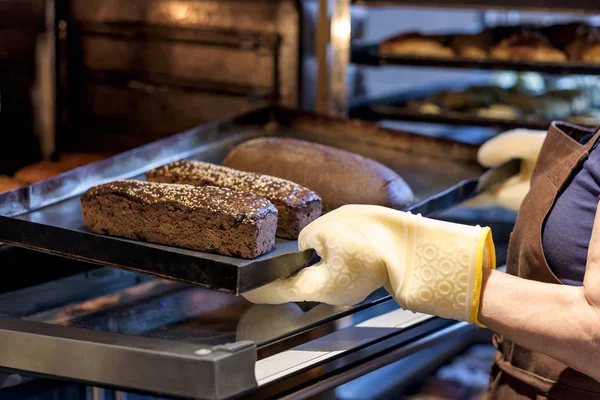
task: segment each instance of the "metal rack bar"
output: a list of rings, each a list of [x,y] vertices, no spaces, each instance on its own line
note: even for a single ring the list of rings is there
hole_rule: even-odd
[[[546,62],[502,60],[492,59],[480,60],[457,57],[447,58],[387,55],[379,53],[379,44],[371,44],[352,45],[351,62],[358,65],[381,66],[393,65],[400,66],[420,66],[436,68],[447,68],[458,69],[512,71],[538,72],[546,74],[559,75],[600,75],[600,65],[596,64],[571,61],[567,62]]]
[[[361,363],[341,373],[336,374],[320,381],[316,385],[309,386],[294,393],[281,398],[281,400],[296,400],[309,399],[319,394],[351,381],[399,360],[442,342],[451,337],[471,335],[476,331],[476,327],[465,323],[457,323],[415,341],[409,344],[387,352],[383,355]]]
[[[229,397],[253,388],[257,385],[254,375],[254,366],[256,359],[256,348],[253,342],[238,342],[231,346],[207,347],[188,343],[128,336],[0,317],[0,339],[5,347],[15,350],[0,353],[0,364],[3,369],[46,377],[55,377],[89,384],[154,393],[164,393],[187,398],[215,399]],[[226,376],[227,379],[217,380],[214,376]],[[155,368],[158,359],[163,368]],[[119,366],[117,374],[113,368]]]
[[[348,65],[350,61],[351,19],[351,0],[335,0],[334,10],[333,8],[330,30],[331,49],[332,55],[330,79],[329,102],[329,114],[333,116],[342,118],[346,116],[348,109],[348,94],[347,85]]]
[[[315,92],[316,93],[315,102],[315,112],[321,114],[327,114],[328,102],[329,76],[328,71],[327,52],[329,37],[328,26],[329,22],[328,7],[328,0],[319,0],[319,4],[318,21],[316,29],[316,41],[315,45],[317,64],[317,76]]]
[[[526,10],[556,12],[583,13],[588,14],[600,12],[600,3],[595,0],[578,0],[567,2],[560,0],[464,0],[459,2],[455,0],[435,0],[431,1],[409,0],[353,0],[353,4],[368,6],[400,6],[425,7],[457,8],[480,9]]]

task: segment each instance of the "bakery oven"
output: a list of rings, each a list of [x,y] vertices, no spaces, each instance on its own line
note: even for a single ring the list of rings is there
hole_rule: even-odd
[[[287,137],[341,148],[383,163],[404,177],[418,200],[431,200],[437,217],[470,224],[483,223],[494,213],[452,208],[461,198],[443,196],[455,185],[474,185],[484,172],[476,160],[477,145],[388,129],[377,124],[316,115],[295,110],[308,86],[301,83],[300,4],[286,0],[75,0],[54,2],[5,0],[0,3],[0,86],[1,174],[21,188],[0,194],[0,242],[0,265],[7,273],[0,283],[0,355],[0,398],[13,400],[35,395],[44,398],[176,398],[225,399],[234,398],[387,398],[405,392],[478,337],[474,326],[401,310],[383,289],[351,308],[293,302],[282,306],[254,306],[236,294],[289,273],[300,266],[263,259],[256,262],[226,259],[95,235],[86,230],[81,218],[80,196],[89,186],[120,178],[144,178],[146,170],[186,157],[219,165],[235,145],[259,137]],[[501,214],[493,226],[500,263],[514,218]],[[296,243],[278,239],[273,256],[284,256]]]
[[[0,148],[0,190],[26,184],[193,127],[206,122],[225,118],[269,104],[312,109],[317,96],[315,87],[322,75],[316,61],[318,2],[310,0],[227,0],[135,0],[88,1],[72,0],[3,0],[0,5],[0,135],[3,144]],[[365,15],[352,17],[355,36],[360,37]],[[357,93],[362,90],[359,73],[350,78]]]
[[[298,102],[299,66],[299,10],[295,1],[209,1],[134,1],[110,0],[87,1],[71,0],[57,8],[58,109],[57,144],[59,151],[87,150],[98,151],[119,151],[137,146],[209,121],[225,118],[276,101],[293,108]]]
[[[293,0],[230,1],[140,0],[81,1],[77,0],[7,0],[0,3],[0,91],[2,102],[0,117],[0,134],[2,138],[0,175],[12,175],[17,169],[40,160],[60,159],[63,153],[86,153],[80,159],[96,160],[102,154],[127,150],[203,123],[224,118],[274,102],[291,107],[298,105],[300,92],[300,6]],[[64,166],[43,164],[46,169],[60,170]]]
[[[52,59],[46,11],[44,1],[32,0],[8,0],[0,2],[0,135],[2,143],[0,147],[0,174],[10,173],[20,166],[35,161],[41,157],[41,147],[46,145],[40,143],[39,139],[43,132],[50,129],[50,117],[52,113],[50,103],[46,102],[51,94],[52,86]]]

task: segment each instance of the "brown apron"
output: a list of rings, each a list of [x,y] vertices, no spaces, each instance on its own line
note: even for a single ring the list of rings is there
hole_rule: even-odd
[[[549,129],[532,176],[530,191],[523,201],[509,245],[507,264],[507,273],[527,279],[554,284],[562,284],[551,270],[545,258],[542,246],[542,231],[545,220],[554,203],[558,193],[575,170],[581,165],[600,136],[600,130],[585,145],[578,142],[581,138],[595,131],[564,123],[553,123]],[[494,335],[494,343],[497,349],[495,362],[491,372],[491,384],[487,399],[575,399],[579,400],[594,399],[600,400],[600,383],[585,375],[571,369],[553,358],[529,350],[507,340],[498,335]]]

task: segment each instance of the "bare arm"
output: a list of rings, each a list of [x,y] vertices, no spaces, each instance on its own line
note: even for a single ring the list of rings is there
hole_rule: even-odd
[[[526,280],[496,271],[484,271],[484,276],[480,312],[480,320],[492,330],[527,348],[550,356],[600,382],[600,300],[600,206],[597,211],[588,253],[588,259],[583,287],[548,284]]]

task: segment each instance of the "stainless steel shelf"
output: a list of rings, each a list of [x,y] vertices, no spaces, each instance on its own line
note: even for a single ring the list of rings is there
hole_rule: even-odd
[[[354,0],[352,4],[364,6],[409,6],[422,8],[426,7],[491,9],[550,11],[592,14],[600,12],[600,3],[595,0],[578,0],[567,2],[560,0],[462,0],[464,1],[448,0],[422,1],[418,0]]]
[[[377,106],[369,107],[364,107],[351,109],[349,114],[350,118],[375,122],[384,120],[401,121],[406,121],[445,124],[469,127],[471,126],[490,127],[505,129],[513,129],[520,128],[542,130],[546,130],[552,121],[540,120],[515,119],[485,118],[456,112],[452,113],[430,114],[421,113],[400,107],[388,106]]]
[[[352,53],[351,39],[352,35],[351,15],[353,6],[374,7],[408,7],[423,8],[427,7],[473,9],[478,10],[506,10],[523,11],[527,10],[562,13],[571,13],[591,15],[600,14],[600,2],[593,0],[575,0],[567,3],[561,0],[464,0],[459,2],[454,0],[335,0],[332,14],[330,31],[331,45],[331,55],[329,99],[328,113],[333,116],[343,117],[348,115],[350,101],[347,84],[348,66],[353,63],[370,66],[393,65],[429,66],[429,60],[405,58],[401,59],[382,59],[378,57],[359,57]],[[444,68],[496,69],[500,68],[518,71],[539,71],[543,70],[548,73],[561,74],[598,74],[597,68],[580,65],[551,66],[531,65],[527,63],[480,63],[476,65],[460,60],[442,60],[437,66]],[[320,18],[327,18],[326,14]]]
[[[563,62],[559,63],[526,61],[497,60],[493,59],[479,60],[456,57],[450,58],[387,55],[379,53],[379,43],[353,45],[351,52],[351,62],[358,65],[373,66],[421,66],[433,68],[441,68],[483,70],[526,72],[537,72],[554,75],[600,75],[600,64],[587,64],[579,62]]]

